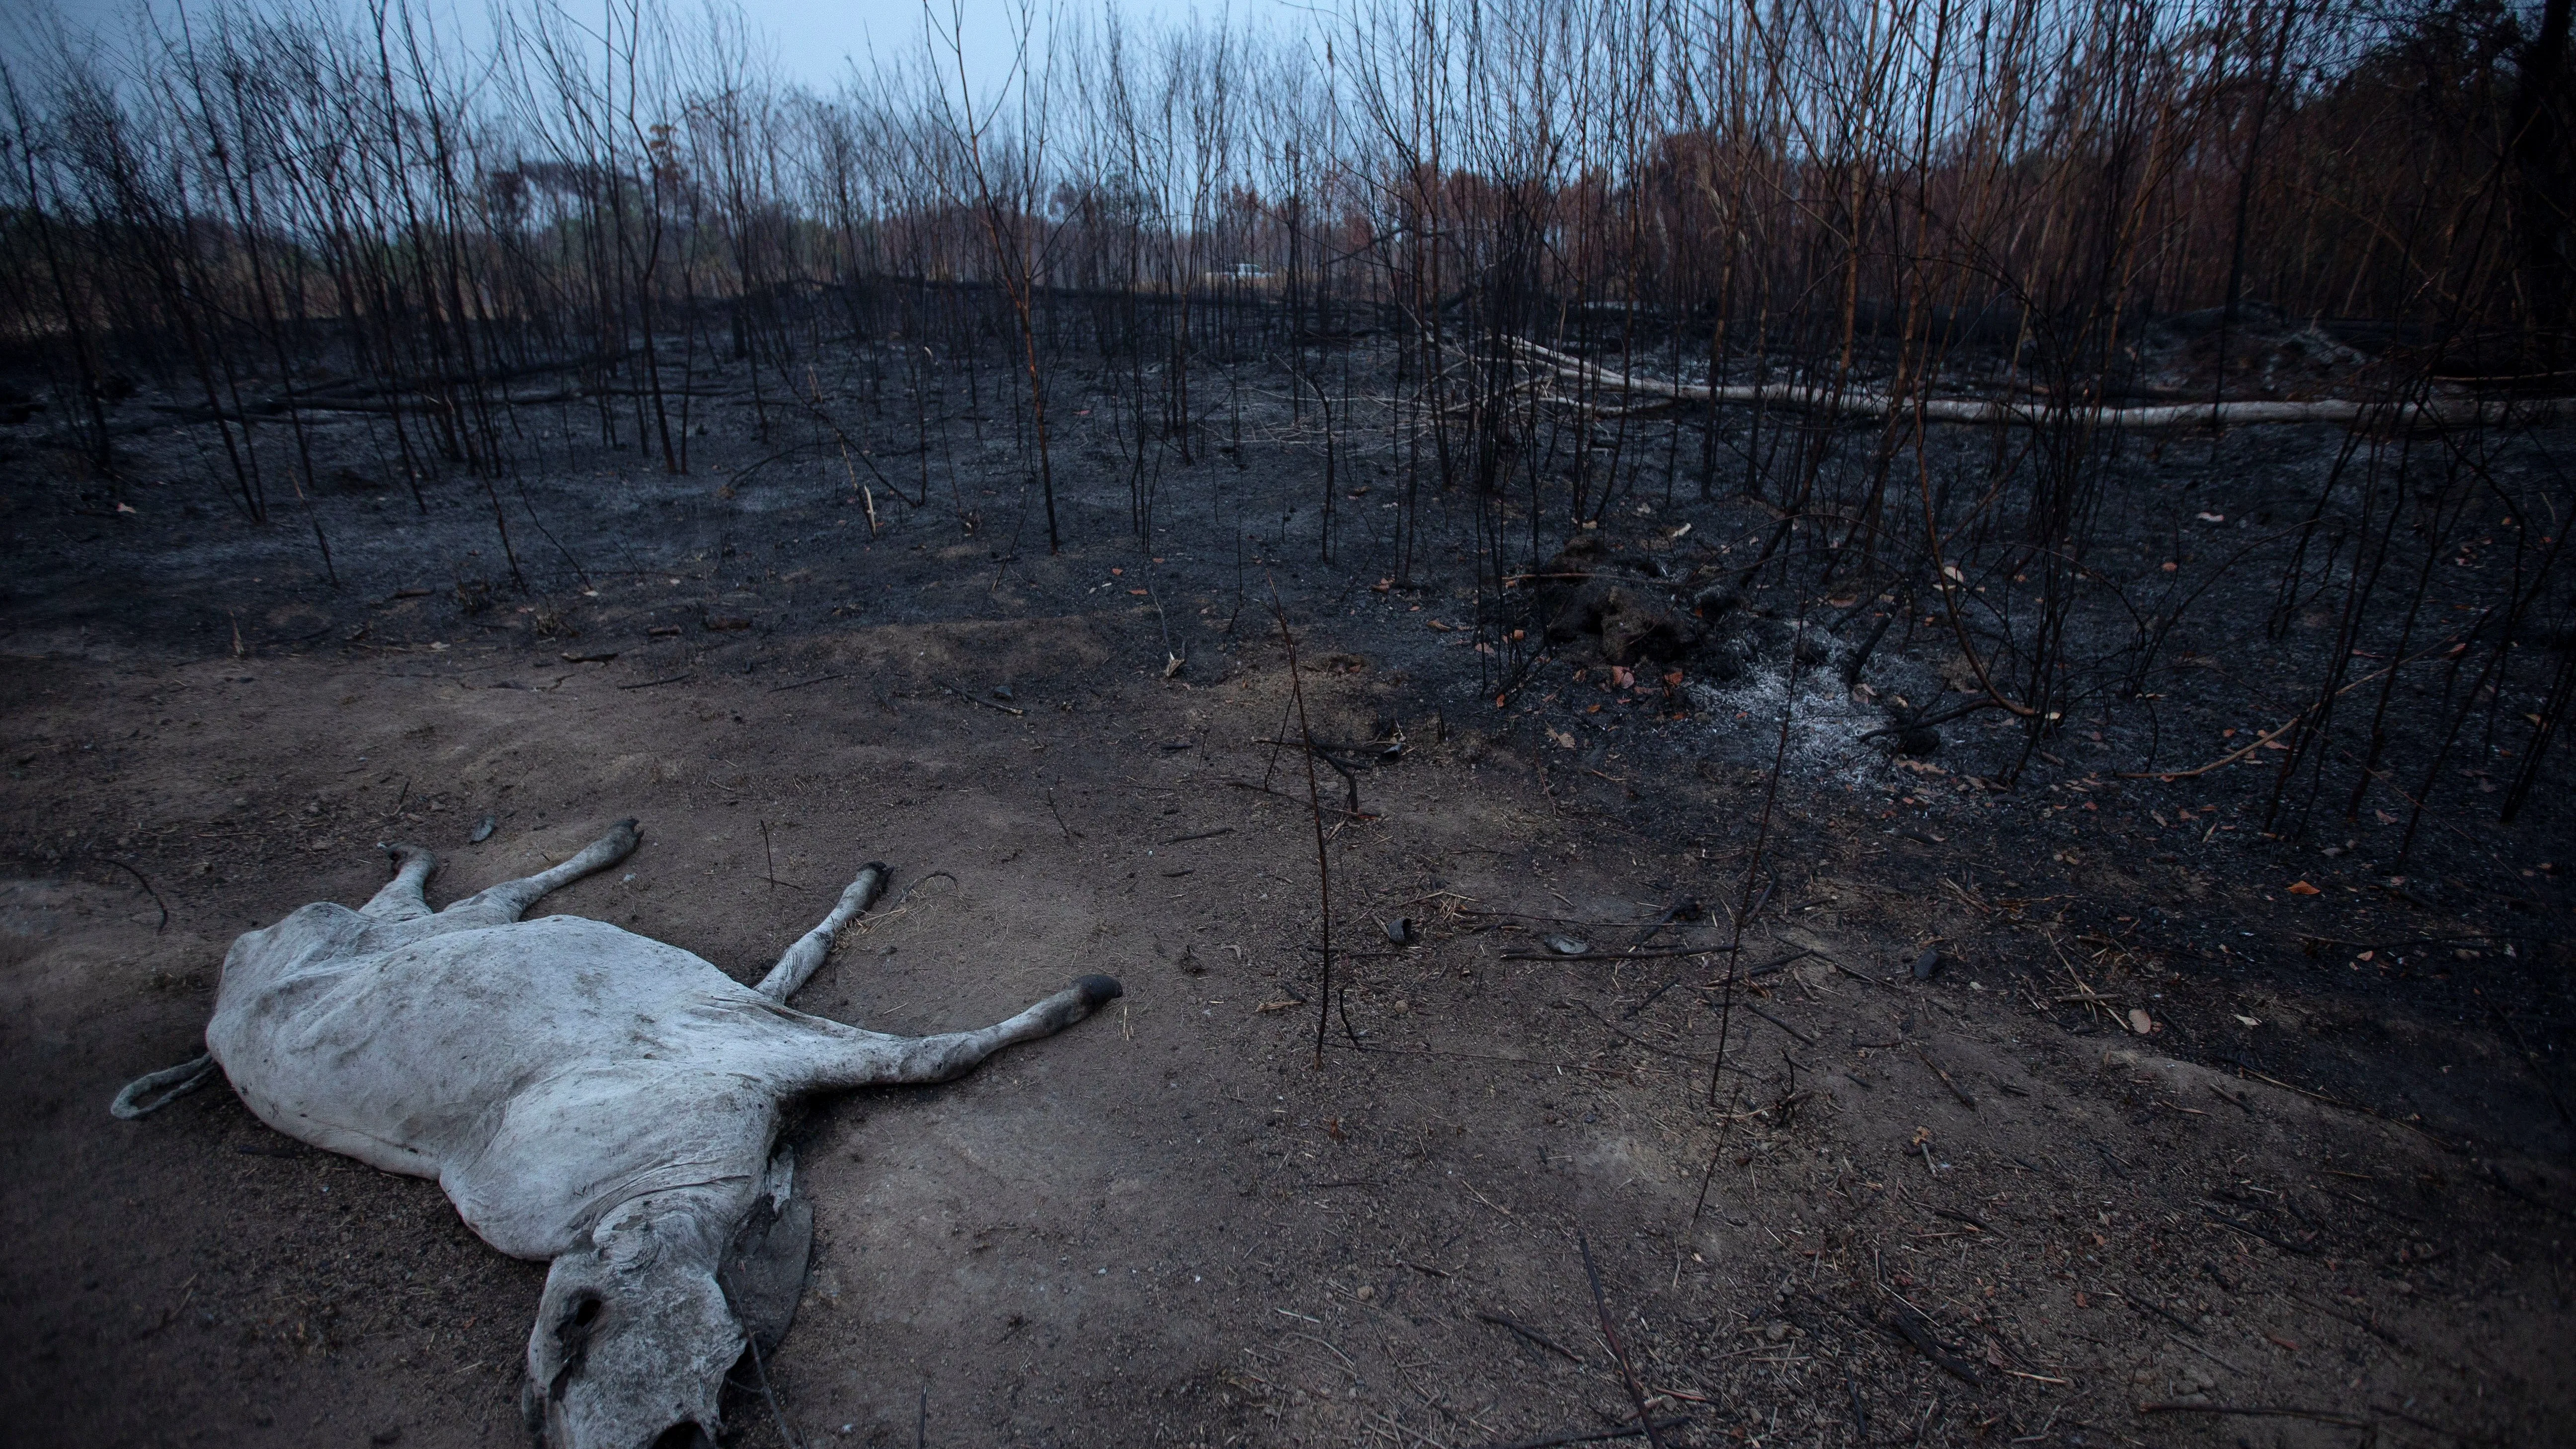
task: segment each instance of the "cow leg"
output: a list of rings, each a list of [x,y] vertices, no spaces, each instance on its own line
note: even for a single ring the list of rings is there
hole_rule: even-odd
[[[879,861],[866,865],[825,919],[794,943],[756,987],[759,992],[783,1003],[803,987],[828,956],[837,931],[868,908],[881,892],[892,868]]]
[[[443,916],[481,917],[496,925],[516,921],[537,899],[579,878],[615,865],[635,849],[641,837],[632,818],[618,822],[607,834],[562,863],[534,875],[500,883],[454,903],[439,913]]]
[[[1093,975],[1079,978],[1074,985],[1000,1023],[978,1030],[911,1038],[866,1033],[861,1041],[835,1043],[806,1084],[810,1088],[849,1088],[877,1085],[938,1083],[958,1077],[1004,1047],[1049,1036],[1084,1019],[1103,1004],[1124,994],[1121,984],[1112,977]]]
[[[423,886],[438,864],[434,854],[426,848],[405,844],[383,846],[393,857],[397,866],[395,877],[377,892],[361,910],[361,914],[378,920],[396,922],[414,919],[431,914],[423,893]]]

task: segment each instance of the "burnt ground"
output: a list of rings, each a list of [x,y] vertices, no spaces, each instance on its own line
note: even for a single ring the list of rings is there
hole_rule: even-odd
[[[2520,737],[2473,729],[2397,870],[2403,797],[2376,794],[2347,823],[2337,785],[2294,837],[2270,804],[2270,756],[2178,779],[2297,711],[2296,667],[2337,642],[2322,604],[2264,631],[2272,584],[2241,559],[2338,452],[2340,434],[2286,428],[2130,448],[2105,508],[2105,573],[2195,599],[2138,699],[2103,694],[2035,746],[1997,713],[1945,724],[1929,754],[1892,754],[1883,703],[1965,700],[1951,636],[1904,608],[1848,694],[1839,668],[1898,598],[1734,582],[1775,521],[1750,501],[1630,493],[1555,567],[1616,577],[1676,657],[1614,668],[1578,587],[1478,616],[1470,511],[1426,488],[1412,582],[1391,586],[1395,476],[1368,447],[1341,455],[1336,564],[1315,562],[1318,449],[1276,395],[1246,385],[1242,442],[1162,467],[1155,543],[1138,547],[1114,444],[1069,422],[1058,473],[1066,548],[1046,554],[1008,422],[953,417],[932,443],[930,506],[716,403],[687,477],[585,432],[520,479],[393,482],[365,417],[317,429],[338,587],[323,582],[303,512],[245,524],[206,478],[210,433],[141,432],[102,479],[24,437],[7,445],[5,1053],[22,1099],[0,1131],[4,1414],[16,1443],[516,1444],[517,1365],[543,1270],[485,1249],[436,1191],[277,1137],[218,1088],[133,1124],[104,1111],[124,1080],[194,1054],[230,938],[314,898],[359,901],[383,879],[377,841],[411,837],[443,852],[434,902],[540,867],[630,813],[647,839],[628,866],[552,898],[756,976],[865,859],[897,863],[888,904],[850,933],[798,1005],[893,1032],[981,1024],[1094,969],[1125,979],[1117,1009],[951,1085],[817,1102],[795,1130],[819,1238],[802,1317],[771,1366],[784,1414],[808,1444],[1500,1444],[1634,1423],[1605,1316],[1670,1443],[2553,1443],[2570,1435],[2569,817],[2561,762],[2513,826],[2494,818]],[[1270,587],[1295,625],[1312,734],[1350,747],[1322,777],[1338,959],[1333,997],[1319,991],[1315,840],[1292,704]],[[2391,696],[2399,745],[2439,736],[2456,689],[2434,657]],[[2511,521],[2445,568],[2436,613],[2475,607],[2519,541]],[[2497,473],[2563,481],[2564,434],[2498,442]],[[911,417],[870,421],[886,474],[923,466]],[[758,1396],[740,1395],[740,1443],[785,1442]],[[1730,990],[1724,910],[1754,898]]]

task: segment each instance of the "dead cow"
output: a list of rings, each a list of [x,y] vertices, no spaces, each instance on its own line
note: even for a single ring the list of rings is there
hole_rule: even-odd
[[[524,1402],[531,1424],[561,1449],[632,1449],[711,1442],[722,1382],[746,1351],[772,1347],[793,1315],[811,1244],[811,1210],[793,1195],[793,1157],[776,1143],[784,1104],[817,1091],[953,1079],[1002,1047],[1062,1030],[1123,993],[1117,980],[1096,974],[990,1028],[917,1038],[884,1035],[792,1010],[784,1003],[824,962],[836,932],[877,897],[890,868],[871,863],[754,989],[689,952],[578,916],[518,919],[547,892],[624,859],[640,840],[631,819],[562,864],[430,912],[421,892],[435,859],[419,847],[393,847],[397,876],[360,910],[319,902],[238,939],[227,955],[203,1057],[128,1085],[112,1110],[138,1117],[222,1071],[252,1111],[281,1132],[389,1171],[437,1179],[470,1228],[505,1254],[552,1263],[527,1351]]]

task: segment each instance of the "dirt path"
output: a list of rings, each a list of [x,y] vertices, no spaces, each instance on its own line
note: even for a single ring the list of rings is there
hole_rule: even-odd
[[[1316,1070],[1314,844],[1298,757],[1266,748],[1288,698],[1285,662],[1265,643],[1165,682],[1121,638],[1079,619],[867,627],[797,640],[760,673],[581,666],[511,647],[187,661],[111,651],[8,660],[13,768],[0,807],[22,841],[78,831],[143,867],[162,904],[93,856],[5,884],[6,1054],[27,1099],[0,1132],[6,1414],[18,1443],[517,1444],[517,1362],[542,1269],[502,1259],[466,1234],[432,1184],[382,1175],[272,1135],[219,1089],[137,1124],[104,1113],[118,1083],[193,1052],[228,938],[312,898],[360,900],[382,877],[375,841],[402,834],[446,853],[434,900],[524,871],[631,812],[647,833],[628,878],[586,881],[548,903],[684,945],[748,979],[872,856],[898,864],[891,904],[850,935],[799,1005],[901,1032],[988,1021],[1090,969],[1126,979],[1122,1008],[947,1087],[821,1102],[795,1131],[820,1228],[805,1311],[772,1370],[804,1443],[1489,1445],[1619,1427],[1636,1413],[1600,1330],[1606,1312],[1671,1441],[2353,1443],[2565,1441],[2571,1401],[2563,1140],[2465,1142],[2166,1055],[2112,1023],[2193,988],[2140,942],[2079,943],[2066,906],[1972,884],[1843,790],[1793,788],[1762,847],[1802,878],[1744,943],[1745,986],[1722,990],[1723,954],[1610,960],[1679,900],[1727,901],[1754,845],[1761,791],[1727,775],[1662,780],[1642,816],[1613,770],[1577,771],[1426,714],[1387,672],[1334,661],[1307,675],[1323,734],[1398,715],[1408,755],[1362,776],[1365,819],[1332,823],[1340,973]],[[2488,1045],[2457,1092],[2547,1114],[2517,1062]],[[1678,919],[1638,951],[1722,945],[1723,928]],[[2290,997],[2249,1033],[2295,1033],[2323,991]],[[757,1397],[733,1401],[746,1445],[783,1442]],[[1908,966],[1936,936],[1945,967],[1919,982]],[[2088,987],[2049,966],[2034,936],[2066,951]],[[1379,923],[1417,920],[1421,943],[1398,950]],[[1548,934],[1581,937],[1587,957],[1551,956]],[[1707,1095],[1722,1019],[1730,1064]]]

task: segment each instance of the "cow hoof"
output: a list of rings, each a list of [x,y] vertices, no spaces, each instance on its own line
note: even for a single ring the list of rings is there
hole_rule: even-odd
[[[894,867],[883,861],[867,862],[849,888],[854,890],[864,884],[866,888],[860,893],[856,909],[864,911],[874,906],[884,893],[892,878]]]
[[[1088,975],[1078,979],[1075,988],[1083,1005],[1088,1009],[1096,1009],[1108,1002],[1123,996],[1123,987],[1117,979],[1104,975]]]

